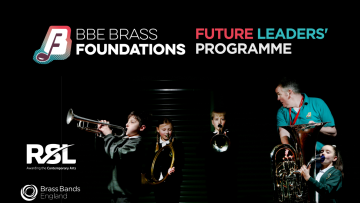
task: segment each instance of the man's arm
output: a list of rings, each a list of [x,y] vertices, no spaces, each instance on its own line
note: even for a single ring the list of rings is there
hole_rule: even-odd
[[[335,137],[337,135],[337,131],[335,127],[336,126],[332,126],[330,127],[322,127],[320,131],[322,134]],[[309,123],[316,123],[313,121],[309,121]]]
[[[279,127],[279,131],[280,139],[282,144],[289,144],[289,142],[288,140],[290,136],[290,133],[288,131],[281,127]],[[322,127],[320,131],[322,133],[329,136],[334,136],[334,138],[337,134],[337,131],[335,127],[335,126],[331,127]]]
[[[279,131],[280,139],[282,144],[289,144],[289,141],[288,140],[290,136],[290,133],[288,131],[281,127],[279,127]]]
[[[336,126],[331,126],[333,127],[322,127],[320,131],[322,133],[326,135],[335,137],[337,135],[337,131],[335,127]]]
[[[277,125],[280,138],[280,140],[282,144],[289,144],[290,133],[288,131],[281,127],[279,126],[285,126],[289,125],[289,121],[286,121],[284,113],[282,110],[282,108],[280,108],[277,113]]]
[[[325,102],[321,99],[319,99],[320,113],[320,117],[322,122],[329,122],[331,123],[327,123],[324,127],[322,127],[320,131],[321,133],[326,135],[335,137],[337,135],[337,131],[335,127],[335,124],[334,119],[329,108]]]

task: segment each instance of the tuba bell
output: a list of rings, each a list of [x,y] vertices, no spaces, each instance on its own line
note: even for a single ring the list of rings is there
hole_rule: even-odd
[[[229,148],[231,143],[229,138],[227,135],[223,134],[223,126],[220,124],[218,125],[219,129],[219,134],[213,136],[210,141],[210,147],[216,152],[226,152]]]
[[[317,160],[325,158],[323,157],[316,156],[316,146],[317,136],[320,130],[327,122],[320,123],[314,123],[297,125],[281,126],[290,133],[290,137],[289,141],[293,144],[280,144],[274,147],[270,154],[271,166],[271,172],[273,180],[274,192],[274,202],[297,202],[301,203],[308,202],[315,202],[315,192],[310,192],[308,189],[307,183],[302,177],[298,170],[304,165],[308,166]],[[314,178],[314,170],[310,170],[310,176]]]

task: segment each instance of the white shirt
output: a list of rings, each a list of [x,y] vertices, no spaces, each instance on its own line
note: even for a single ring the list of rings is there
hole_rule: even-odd
[[[162,146],[163,147],[168,144],[171,142],[169,140],[165,141],[163,141],[160,137],[160,143]],[[162,171],[161,173],[160,171],[160,176],[159,181],[163,179]]]
[[[294,112],[298,112],[300,108],[294,108],[296,107],[292,108],[296,111]]]
[[[334,166],[329,166],[331,167],[328,167],[322,170],[320,170],[316,176],[316,181],[320,182],[320,180],[323,174],[328,170]],[[315,196],[316,203],[320,202],[319,201],[319,194],[320,193],[316,192],[316,198]]]
[[[122,138],[129,138],[129,139],[141,137],[138,135],[137,136],[133,136],[129,137],[130,136],[125,136]]]
[[[163,141],[160,137],[160,143],[162,146],[163,147],[167,144],[171,143],[170,142],[169,140],[165,141]]]

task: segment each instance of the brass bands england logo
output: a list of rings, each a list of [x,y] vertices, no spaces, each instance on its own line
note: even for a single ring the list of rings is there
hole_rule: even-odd
[[[31,201],[35,199],[37,194],[38,194],[38,188],[37,190],[36,186],[32,185],[25,185],[21,190],[21,195],[23,199],[27,201]]]

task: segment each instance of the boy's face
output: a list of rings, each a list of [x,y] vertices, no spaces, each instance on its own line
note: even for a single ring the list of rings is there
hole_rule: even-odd
[[[222,114],[215,113],[213,117],[212,124],[217,132],[219,132],[219,128],[218,125],[221,124],[223,128],[225,125],[225,121],[226,123],[225,116],[226,115]]]
[[[139,132],[144,130],[145,128],[145,127],[143,124],[140,128],[138,120],[134,117],[136,116],[131,116],[128,121],[126,125],[127,131],[126,130],[126,135],[131,136],[139,135]]]
[[[159,127],[156,127],[157,131],[160,135],[161,139],[165,141],[169,140],[170,136],[171,138],[172,132],[172,125],[171,123],[165,124],[167,123],[159,125]]]

